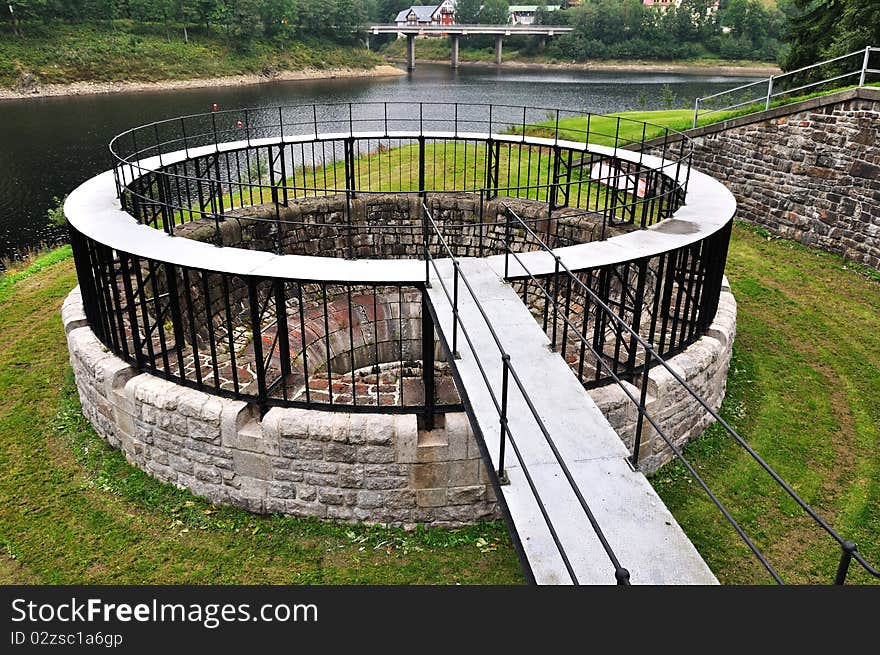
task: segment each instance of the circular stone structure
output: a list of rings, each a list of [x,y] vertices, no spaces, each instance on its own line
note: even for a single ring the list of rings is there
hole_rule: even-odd
[[[595,297],[635,331],[714,407],[721,406],[735,328],[736,305],[722,277],[735,202],[724,186],[690,168],[689,143],[650,149],[624,135],[655,136],[659,128],[622,119],[551,110],[526,108],[427,104],[380,104],[238,110],[177,118],[129,130],[110,144],[117,165],[73,190],[65,204],[80,284],[64,303],[63,319],[84,414],[137,467],[213,501],[256,511],[405,525],[460,525],[499,516],[496,476],[487,471],[428,306],[429,257],[509,259],[506,277],[625,443],[632,447],[639,414],[625,392],[637,397],[644,388],[649,411],[678,445],[697,436],[711,419],[663,367],[645,366],[645,350],[590,303]],[[651,429],[641,431],[639,467],[650,473],[672,457],[671,448]],[[557,257],[591,294],[560,281]]]

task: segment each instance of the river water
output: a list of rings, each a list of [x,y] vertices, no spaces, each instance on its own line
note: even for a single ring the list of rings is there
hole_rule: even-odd
[[[112,136],[135,125],[183,114],[209,111],[214,102],[224,109],[310,103],[405,101],[480,103],[542,106],[602,113],[628,110],[664,108],[663,87],[668,84],[676,96],[676,106],[692,106],[694,98],[742,84],[743,78],[731,76],[622,72],[614,73],[483,67],[467,67],[454,72],[447,65],[419,65],[415,72],[401,77],[294,81],[245,86],[0,101],[0,256],[14,255],[21,249],[64,239],[64,230],[51,225],[45,217],[54,196],[61,197],[91,176],[112,167],[107,145]]]

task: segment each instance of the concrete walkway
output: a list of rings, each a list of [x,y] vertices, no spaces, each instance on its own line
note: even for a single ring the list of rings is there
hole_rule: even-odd
[[[461,259],[461,271],[469,281],[557,449],[623,567],[629,570],[632,584],[717,584],[715,577],[644,476],[633,471],[626,460],[628,454],[622,442],[560,355],[549,350],[549,340],[515,292],[486,260]],[[511,375],[508,400],[508,419],[513,440],[520,451],[521,463],[508,440],[504,464],[511,483],[502,488],[503,496],[538,584],[573,584],[571,577],[524,473],[528,471],[579,584],[615,584],[614,569],[549,445]],[[463,282],[459,279],[459,309],[461,320],[473,343],[473,351],[459,328],[458,347],[461,358],[452,362],[464,386],[466,402],[476,420],[475,431],[482,436],[491,455],[491,467],[497,471],[500,439],[499,416],[477,363],[478,359],[500,404],[502,369],[501,354],[484,320]],[[452,341],[452,308],[432,267],[429,299],[439,320],[438,329],[450,345]],[[453,272],[451,259],[436,262],[451,297]]]

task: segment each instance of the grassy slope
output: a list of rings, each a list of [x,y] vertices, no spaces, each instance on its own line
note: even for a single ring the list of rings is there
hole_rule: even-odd
[[[83,419],[67,362],[66,346],[58,310],[64,297],[77,280],[68,252],[38,259],[30,269],[12,281],[0,284],[0,475],[0,583],[521,583],[522,576],[503,524],[495,523],[458,531],[437,530],[408,532],[276,517],[259,517],[232,508],[216,508],[184,491],[156,481],[127,464],[119,452],[110,450]]]
[[[723,415],[772,466],[845,537],[854,539],[871,563],[880,563],[880,387],[880,276],[861,274],[839,258],[783,240],[769,239],[751,228],[736,227],[726,270],[738,303],[738,332]],[[840,552],[835,543],[811,522],[721,430],[714,427],[685,450],[690,459],[789,583],[831,583]],[[769,579],[727,523],[679,464],[664,467],[652,482],[721,580],[730,583],[759,583]],[[863,583],[873,580],[853,567],[850,581]]]
[[[647,139],[663,136],[667,129],[673,131],[686,131],[693,127],[693,108],[674,109],[627,111],[606,115],[591,116],[588,124],[586,116],[566,116],[566,112],[561,112],[558,124],[558,138],[583,141],[588,128],[591,143],[621,147]],[[702,109],[697,122],[698,128],[765,110],[765,103],[761,102],[731,110],[712,110]],[[782,96],[771,102],[771,109],[854,88],[855,84],[791,96]],[[556,134],[557,124],[551,115],[548,120],[526,126],[526,133],[535,136],[553,138]],[[522,127],[514,126],[508,131],[521,134]],[[880,82],[873,82],[866,86],[879,87]],[[735,102],[731,99],[726,102]]]
[[[217,28],[209,35],[191,29],[189,43],[184,42],[181,29],[167,34],[163,29],[118,21],[111,25],[27,25],[24,38],[15,37],[7,30],[0,29],[0,85],[13,86],[17,81],[21,70],[35,73],[42,83],[64,83],[78,81],[148,81],[222,76],[246,73],[259,73],[266,66],[287,70],[340,67],[366,68],[382,62],[378,56],[361,47],[345,47],[316,41],[307,43],[288,41],[282,46],[256,42],[249,53],[236,52],[228,38]]]

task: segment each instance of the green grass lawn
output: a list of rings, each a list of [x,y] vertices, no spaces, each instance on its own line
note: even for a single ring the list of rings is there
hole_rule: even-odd
[[[880,560],[880,357],[880,275],[855,269],[839,258],[737,225],[731,245],[727,271],[738,306],[738,331],[722,416],[842,535],[857,542],[861,551],[876,567]],[[788,583],[832,583],[840,552],[834,541],[809,519],[736,444],[716,425],[684,451],[716,494],[724,501]],[[768,575],[681,465],[675,464],[663,468],[652,482],[722,583],[750,584],[769,581]],[[855,583],[878,582],[853,565],[849,580]]]
[[[380,57],[362,47],[342,46],[317,40],[306,42],[291,40],[282,43],[256,42],[245,52],[234,49],[234,39],[226,37],[220,28],[214,28],[209,35],[194,28],[189,31],[189,43],[184,42],[182,29],[167,31],[161,26],[115,21],[111,23],[77,25],[61,23],[27,25],[23,37],[14,37],[8,27],[0,26],[0,85],[10,87],[15,85],[22,71],[34,73],[41,83],[64,83],[80,81],[149,81],[211,77],[261,72],[267,65],[280,70],[321,69],[339,67],[368,68],[382,62]]]
[[[59,310],[62,300],[77,281],[69,248],[38,259],[31,267],[0,282],[0,464],[0,583],[227,583],[234,584],[289,583],[334,584],[338,583],[513,584],[524,581],[503,523],[491,523],[463,530],[426,530],[411,532],[279,517],[259,517],[238,509],[218,508],[168,484],[158,482],[128,464],[98,436],[82,416],[70,370]]]
[[[605,115],[591,116],[588,124],[587,117],[561,117],[558,122],[558,138],[583,142],[589,128],[590,143],[621,147],[662,136],[668,131],[686,131],[693,127],[693,108],[642,111],[628,111]],[[700,113],[696,126],[701,127],[765,110],[765,104],[761,102],[731,110]],[[810,93],[781,97],[771,102],[771,109],[857,87],[852,85]],[[533,136],[553,138],[556,134],[556,121],[548,117],[548,121],[526,126],[526,133]],[[521,127],[515,126],[509,130],[517,134],[523,132]],[[867,86],[880,86],[880,83],[872,83]]]
[[[82,417],[70,373],[58,308],[76,278],[68,251],[54,251],[23,271],[0,280],[0,517],[0,583],[519,583],[523,581],[509,538],[500,522],[462,530],[401,531],[278,517],[258,517],[236,509],[216,507],[136,470],[100,439]],[[739,305],[737,337],[723,416],[824,516],[874,563],[880,561],[880,375],[880,274],[869,274],[835,257],[738,225],[734,230],[727,271]],[[687,448],[686,454],[787,580],[796,583],[831,582],[839,551],[719,429],[714,428]],[[722,582],[748,584],[769,581],[749,552],[681,466],[672,463],[655,476],[652,482]],[[874,581],[853,567],[851,582]]]

